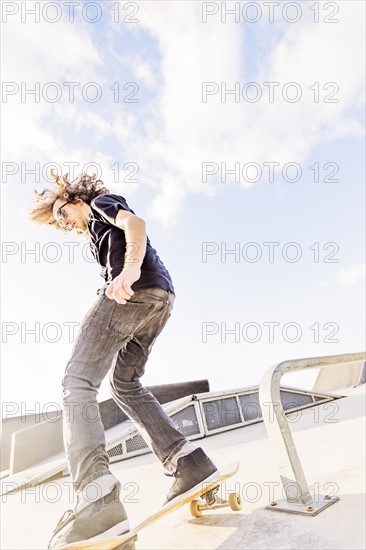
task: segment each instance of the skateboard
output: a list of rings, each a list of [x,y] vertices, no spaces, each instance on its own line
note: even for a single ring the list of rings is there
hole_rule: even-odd
[[[156,512],[151,515],[129,532],[122,535],[92,541],[92,539],[71,543],[60,548],[60,550],[134,550],[138,533],[143,529],[172,512],[178,509],[186,504],[190,504],[190,512],[195,517],[200,517],[205,510],[226,507],[230,507],[233,511],[237,511],[241,509],[240,495],[234,492],[229,493],[229,499],[221,499],[217,494],[222,483],[227,479],[236,474],[239,468],[239,462],[233,462],[221,469],[219,475],[216,479],[209,482],[203,482],[165,505]]]

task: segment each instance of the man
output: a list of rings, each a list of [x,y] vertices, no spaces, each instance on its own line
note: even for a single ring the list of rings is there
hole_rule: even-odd
[[[109,469],[109,458],[105,448],[105,437],[97,402],[97,394],[102,381],[108,373],[112,398],[136,424],[142,435],[166,470],[175,480],[167,496],[166,503],[193,487],[218,476],[216,467],[200,448],[196,448],[178,431],[157,400],[140,382],[152,346],[171,315],[175,294],[170,275],[147,237],[145,222],[130,209],[124,197],[110,193],[96,177],[83,174],[74,182],[69,183],[67,174],[62,177],[52,174],[56,182],[55,188],[36,193],[35,203],[29,212],[31,221],[48,224],[58,229],[75,231],[90,238],[94,256],[101,266],[105,284],[97,291],[98,296],[81,323],[63,379],[63,424],[64,442],[69,469],[77,499],[75,509],[66,511],[55,528],[48,548],[55,549],[72,542],[121,534],[130,530],[126,512],[119,498],[121,484]]]

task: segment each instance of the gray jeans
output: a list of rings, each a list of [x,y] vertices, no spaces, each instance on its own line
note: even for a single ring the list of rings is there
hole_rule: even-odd
[[[81,323],[63,379],[63,403],[64,407],[63,424],[64,443],[70,473],[74,488],[78,490],[88,482],[109,472],[109,457],[105,448],[105,436],[97,402],[97,394],[102,381],[109,371],[109,380],[112,396],[118,405],[136,424],[142,436],[164,466],[169,470],[169,461],[187,441],[183,434],[176,429],[174,425],[152,393],[141,385],[140,379],[144,372],[146,363],[154,342],[164,327],[171,314],[175,297],[171,292],[155,287],[135,291],[134,295],[124,304],[120,304],[103,294],[97,298]]]

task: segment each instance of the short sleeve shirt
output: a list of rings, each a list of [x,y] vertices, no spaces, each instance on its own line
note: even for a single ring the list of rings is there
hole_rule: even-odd
[[[91,239],[91,248],[95,258],[102,268],[101,275],[108,285],[122,270],[124,264],[126,249],[126,243],[125,232],[116,225],[116,216],[121,208],[135,214],[129,206],[123,196],[108,193],[92,198],[90,205],[91,211],[88,218],[87,223]],[[147,236],[146,253],[141,266],[141,277],[130,287],[134,290],[151,287],[158,287],[175,293],[171,277],[168,271],[159,257],[156,250],[152,246]]]

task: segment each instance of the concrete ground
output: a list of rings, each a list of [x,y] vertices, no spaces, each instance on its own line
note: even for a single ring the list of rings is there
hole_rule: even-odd
[[[314,499],[319,494],[337,494],[341,500],[315,517],[307,517],[268,510],[264,508],[271,500],[283,498],[277,469],[263,423],[254,424],[195,441],[196,445],[202,447],[219,467],[239,459],[241,466],[238,474],[226,483],[224,490],[236,489],[241,494],[243,506],[241,512],[234,512],[227,508],[205,512],[201,518],[192,518],[186,505],[140,533],[137,543],[137,549],[281,549],[362,549],[366,548],[365,531],[365,385],[348,391],[347,397],[293,414],[289,420],[303,468]],[[70,479],[68,475],[12,495],[2,496],[1,549],[6,550],[46,549],[52,531],[63,512],[75,504]],[[153,453],[111,464],[111,469],[122,482],[122,499],[133,527],[160,507],[172,480],[163,475],[163,471]]]

